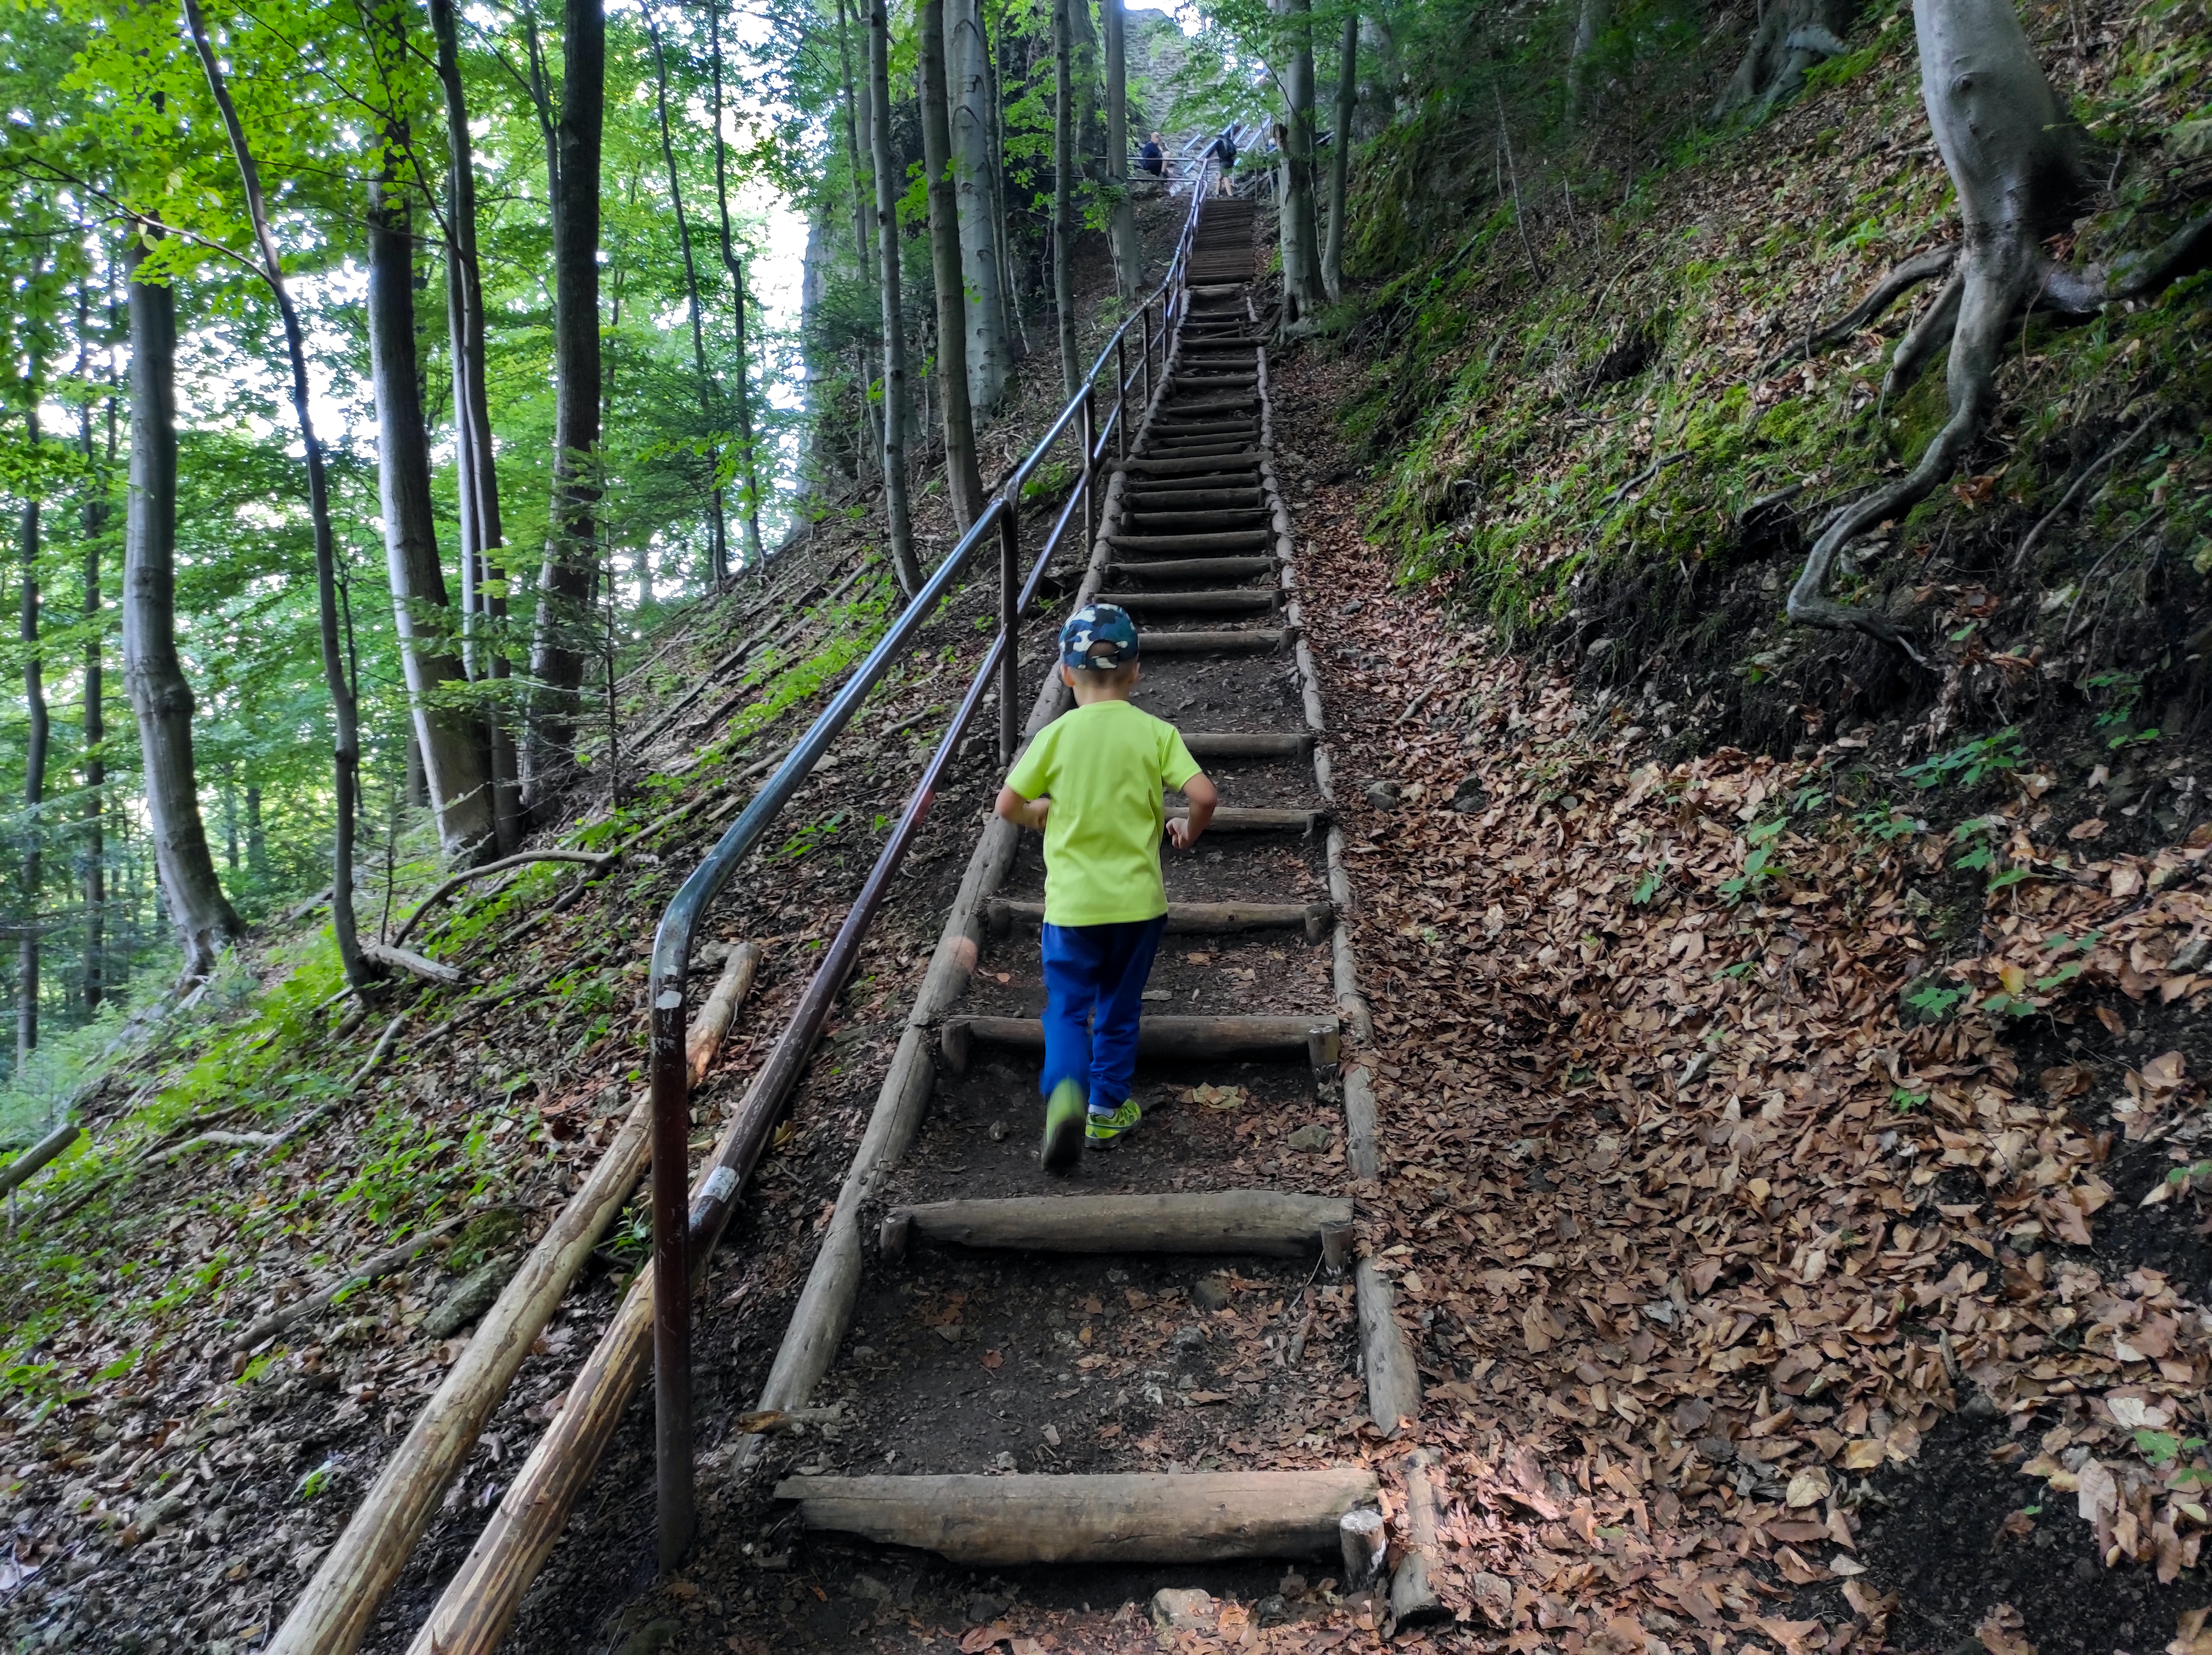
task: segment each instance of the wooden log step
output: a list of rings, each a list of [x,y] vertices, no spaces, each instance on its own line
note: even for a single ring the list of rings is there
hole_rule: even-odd
[[[898,1262],[915,1238],[970,1247],[1068,1253],[1246,1253],[1283,1258],[1306,1258],[1334,1240],[1342,1250],[1350,1240],[1354,1209],[1352,1200],[1255,1189],[1203,1193],[1039,1197],[956,1200],[892,1209],[879,1227],[879,1248],[886,1262]]]
[[[1309,755],[1316,738],[1313,731],[1216,732],[1192,731],[1182,733],[1186,746],[1194,757],[1230,759],[1298,759]]]
[[[1333,903],[1168,903],[1168,933],[1171,936],[1233,936],[1240,931],[1305,931],[1306,943],[1319,943],[1337,917]],[[983,906],[984,923],[991,935],[1005,939],[1017,924],[1044,924],[1044,905],[995,895]]]
[[[1233,414],[1252,415],[1257,410],[1258,399],[1255,394],[1241,397],[1211,397],[1202,400],[1177,401],[1172,400],[1163,403],[1158,419]]]
[[[1133,562],[1115,561],[1107,566],[1109,577],[1164,581],[1241,579],[1273,573],[1276,566],[1273,556],[1244,556]],[[1188,514],[1199,518],[1231,518],[1243,514],[1224,512]]]
[[[1273,613],[1281,595],[1278,588],[1267,587],[1188,591],[1099,592],[1097,601],[1115,603],[1136,615],[1171,613],[1231,615]]]
[[[1334,816],[1327,809],[1304,809],[1261,807],[1218,806],[1207,830],[1208,834],[1282,832],[1311,834],[1326,827]],[[1164,815],[1170,820],[1188,818],[1187,806],[1169,807]]]
[[[1133,511],[1177,509],[1229,509],[1257,510],[1265,506],[1265,499],[1259,488],[1186,488],[1172,482],[1164,486],[1141,485],[1133,479],[1124,495]]]
[[[1303,929],[1310,943],[1324,939],[1335,917],[1333,905],[1327,902],[1293,904],[1208,902],[1205,903],[1170,903],[1165,931],[1176,935],[1231,935],[1250,931]],[[984,906],[987,927],[994,938],[1005,938],[1017,924],[1042,924],[1046,912],[1043,902],[994,898]]]
[[[1377,1479],[1370,1470],[1351,1469],[1305,1471],[1081,1475],[794,1476],[777,1484],[774,1497],[796,1502],[803,1525],[934,1552],[961,1566],[1003,1567],[1046,1563],[1194,1563],[1239,1558],[1334,1557],[1339,1555],[1338,1522],[1346,1512],[1379,1499]]]
[[[1248,475],[1257,471],[1260,454],[1256,450],[1233,458],[1237,463],[1224,464],[1225,458],[1205,458],[1147,459],[1135,457],[1116,463],[1121,468],[1131,472],[1149,476]]]
[[[1146,535],[1180,531],[1218,530],[1238,529],[1249,530],[1267,526],[1267,517],[1261,507],[1211,511],[1131,512],[1124,517],[1122,527],[1127,532]]]
[[[1148,443],[1146,452],[1157,452],[1161,444],[1242,437],[1249,440],[1257,433],[1257,424],[1249,418],[1227,421],[1207,418],[1184,423],[1170,423],[1157,427]]]
[[[1249,434],[1227,434],[1183,439],[1170,437],[1147,443],[1146,455],[1155,458],[1182,458],[1197,456],[1224,456],[1248,451],[1252,440]]]
[[[1260,529],[1169,535],[1109,535],[1109,544],[1117,551],[1145,553],[1214,552],[1255,552],[1270,549],[1274,537],[1272,529]]]
[[[1237,390],[1249,386],[1256,387],[1257,380],[1256,373],[1205,373],[1180,371],[1170,382],[1170,391],[1222,391]]]
[[[1318,1068],[1335,1064],[1340,1039],[1339,1020],[1332,1015],[1307,1017],[1255,1015],[1237,1016],[1145,1015],[1139,1021],[1139,1058],[1186,1061],[1218,1061],[1236,1058],[1289,1060],[1304,1056]],[[1043,1027],[1039,1019],[975,1015],[948,1019],[939,1028],[939,1051],[948,1068],[956,1075],[965,1074],[973,1045],[981,1043],[1039,1053],[1044,1049]]]
[[[1295,634],[1288,627],[1218,630],[1203,629],[1139,632],[1140,655],[1231,654],[1279,652]]]

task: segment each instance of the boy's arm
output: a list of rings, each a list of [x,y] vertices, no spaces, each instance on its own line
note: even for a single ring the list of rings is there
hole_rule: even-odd
[[[1042,833],[1051,805],[1051,797],[1046,794],[1033,800],[1025,797],[1010,785],[1002,786],[994,808],[999,817],[1022,827]]]
[[[1177,848],[1187,849],[1200,838],[1212,821],[1219,799],[1217,788],[1202,772],[1191,776],[1181,789],[1188,802],[1188,815],[1168,822],[1168,834]]]

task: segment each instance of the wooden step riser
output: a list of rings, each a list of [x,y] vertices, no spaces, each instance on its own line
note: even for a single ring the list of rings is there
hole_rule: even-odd
[[[1265,529],[1167,535],[1116,535],[1109,537],[1109,543],[1117,552],[1169,554],[1256,552],[1271,549],[1273,540],[1273,530]]]
[[[1339,1060],[1340,1028],[1335,1017],[1215,1017],[1163,1015],[1140,1017],[1138,1047],[1140,1060],[1189,1062],[1293,1061],[1304,1058],[1320,1072],[1332,1071]],[[988,1016],[948,1018],[939,1028],[939,1050],[945,1064],[954,1075],[965,1075],[975,1045],[988,1045],[1030,1053],[1044,1051],[1043,1026],[1038,1019]]]
[[[1224,630],[1197,629],[1167,632],[1139,632],[1139,654],[1149,657],[1215,654],[1221,655],[1278,653],[1286,647],[1294,634],[1290,627]]]
[[[1184,592],[1099,592],[1098,602],[1115,603],[1138,616],[1175,614],[1241,615],[1273,614],[1279,607],[1279,593],[1272,587],[1249,591],[1221,591]]]
[[[878,1543],[932,1551],[962,1567],[999,1567],[1039,1564],[1187,1564],[1245,1558],[1336,1558],[1341,1555],[1338,1525],[1344,1514],[1380,1499],[1376,1476],[1365,1470],[1091,1476],[795,1476],[776,1485],[775,1498],[796,1502],[801,1523],[809,1529],[857,1535]]]
[[[1204,580],[1234,580],[1273,574],[1277,561],[1271,556],[1160,560],[1152,562],[1116,561],[1107,567],[1109,579],[1167,582]],[[1186,526],[1195,528],[1210,526],[1210,519],[1243,516],[1237,513],[1188,513]],[[1176,518],[1161,518],[1155,526],[1164,528],[1175,525]]]
[[[1342,1272],[1352,1236],[1353,1208],[1351,1199],[1245,1189],[1210,1193],[1036,1197],[952,1201],[896,1208],[885,1215],[878,1229],[879,1252],[889,1264],[901,1262],[916,1240],[978,1249],[1073,1253],[1243,1254],[1302,1259],[1320,1252],[1332,1276]]]
[[[1133,478],[1123,494],[1132,511],[1163,511],[1171,509],[1206,510],[1247,510],[1265,508],[1266,500],[1258,488],[1189,488],[1173,484],[1153,487],[1141,486]]]
[[[1308,942],[1317,944],[1327,937],[1336,916],[1329,903],[1294,904],[1208,903],[1205,904],[1170,904],[1165,934],[1181,936],[1230,936],[1257,931],[1302,930]],[[1042,926],[1046,912],[1044,903],[995,898],[985,908],[987,928],[993,937],[1004,940],[1017,927]]]

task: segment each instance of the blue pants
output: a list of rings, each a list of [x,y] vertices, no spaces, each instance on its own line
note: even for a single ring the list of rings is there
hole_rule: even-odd
[[[1048,998],[1043,1020],[1046,1051],[1040,1090],[1048,1096],[1063,1080],[1087,1081],[1090,1108],[1109,1112],[1128,1098],[1137,1052],[1140,999],[1165,923],[1165,915],[1152,919],[1086,926],[1042,926],[1042,962]]]

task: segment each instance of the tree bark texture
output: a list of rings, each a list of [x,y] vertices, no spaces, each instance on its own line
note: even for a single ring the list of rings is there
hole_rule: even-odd
[[[1579,0],[1565,76],[1565,115],[1570,128],[1581,124],[1583,115],[1590,65],[1597,39],[1607,20],[1607,0]],[[1778,13],[1784,9],[1778,6],[1772,9]]]
[[[1334,128],[1328,176],[1326,234],[1322,254],[1322,278],[1326,294],[1333,302],[1341,297],[1343,258],[1346,241],[1349,170],[1358,91],[1358,17],[1348,14],[1343,21],[1340,35]]]
[[[995,407],[1003,395],[1011,365],[991,167],[991,106],[987,44],[981,26],[981,0],[945,0],[945,45],[950,85],[949,122],[963,283],[967,294],[967,374],[972,409],[981,414]]]
[[[463,863],[496,849],[492,792],[477,722],[454,690],[465,683],[436,540],[427,429],[422,408],[413,288],[413,238],[405,191],[388,178],[372,184],[368,224],[368,261],[366,306],[373,385],[379,423],[378,472],[388,577],[414,731],[422,759],[425,785],[444,856]]]
[[[1053,143],[1054,181],[1050,242],[1058,338],[1065,397],[1073,398],[1082,373],[1078,364],[1070,245],[1074,228],[1075,133],[1070,16],[1073,7],[1085,0],[1052,0],[1052,20],[1054,81]]]
[[[1126,16],[1121,0],[1100,0],[1105,58],[1105,177],[1113,203],[1108,234],[1115,272],[1117,293],[1124,300],[1134,298],[1140,277],[1141,258],[1133,200],[1128,191],[1129,146],[1126,49]]]
[[[373,994],[375,975],[359,947],[354,911],[354,858],[359,760],[357,704],[341,646],[337,593],[336,558],[324,452],[313,421],[303,330],[283,270],[280,251],[270,227],[255,160],[210,41],[198,0],[183,0],[185,19],[210,89],[220,112],[240,177],[265,279],[279,311],[290,372],[289,392],[304,452],[316,567],[319,638],[325,680],[333,710],[333,934],[348,985],[364,1001]]]
[[[870,134],[876,198],[876,240],[883,333],[882,459],[890,555],[902,592],[911,598],[922,582],[912,543],[905,464],[905,436],[909,413],[896,208],[899,193],[893,152],[889,89],[890,23],[884,0],[869,0],[867,15]]]
[[[220,949],[244,930],[219,883],[200,813],[192,736],[193,696],[177,651],[174,621],[176,470],[174,374],[176,330],[173,289],[167,284],[137,280],[146,247],[135,226],[125,253],[131,347],[131,433],[123,598],[123,659],[125,681],[139,734],[145,804],[159,878],[183,954],[183,978],[203,979],[214,971]]]
[[[85,629],[82,716],[83,789],[82,900],[84,912],[83,950],[80,977],[81,991],[87,1012],[96,1011],[105,994],[104,949],[106,908],[104,791],[105,788],[104,653],[101,587],[102,546],[110,517],[106,470],[94,472],[97,481],[82,506],[82,610]],[[80,407],[82,449],[88,471],[94,465],[95,453],[89,401]],[[112,464],[115,449],[115,403],[111,354],[107,417],[107,458]]]
[[[732,346],[736,366],[732,397],[742,484],[740,499],[745,559],[748,566],[764,573],[765,557],[759,529],[760,487],[750,404],[746,287],[743,264],[737,253],[731,227],[726,181],[726,145],[723,131],[723,94],[719,0],[708,6],[720,255],[732,288]]]
[[[538,815],[570,773],[582,676],[595,649],[591,609],[596,566],[602,382],[598,253],[605,61],[605,22],[602,0],[563,0],[563,79],[556,138],[559,178],[553,213],[555,452],[549,532],[541,570],[531,669],[537,684],[525,746],[522,783],[526,809]]]
[[[1310,0],[1283,0],[1289,36],[1284,83],[1287,118],[1283,144],[1285,194],[1280,217],[1280,244],[1287,322],[1305,323],[1316,313],[1326,298],[1321,270],[1313,179],[1314,119],[1316,75],[1311,41]]]
[[[19,519],[20,637],[24,653],[23,674],[27,722],[24,792],[25,827],[21,846],[22,902],[18,955],[16,1074],[21,1076],[38,1043],[41,943],[40,924],[43,879],[44,791],[50,737],[50,715],[44,688],[40,643],[40,596],[38,566],[40,541],[40,501],[34,496],[25,500]],[[34,359],[28,389],[35,402],[26,416],[27,437],[34,452],[40,435],[35,399],[40,392]]]
[[[477,230],[477,205],[471,138],[459,54],[458,21],[452,0],[430,0],[429,10],[445,101],[448,156],[446,252],[449,347],[452,361],[461,562],[463,665],[469,678],[504,681],[511,676],[504,650],[495,637],[508,615],[505,569],[497,555],[505,544],[487,391],[485,314]],[[496,845],[501,855],[513,852],[522,835],[516,755],[508,705],[500,699],[483,709],[483,743],[491,787]]]
[[[918,0],[916,23],[920,58],[921,119],[931,254],[938,328],[937,356],[949,495],[957,528],[964,532],[983,509],[984,494],[977,463],[967,355],[968,332],[957,186],[952,174],[950,94],[947,76],[944,0]]]
[[[657,20],[648,7],[645,16],[654,56],[656,104],[659,133],[685,276],[688,312],[702,420],[710,430],[715,424],[715,385],[708,367],[699,283],[672,144],[668,113],[668,84],[665,48]],[[727,579],[728,568],[726,521],[719,451],[710,454],[714,471],[709,494],[710,564],[714,579],[718,585]]]

